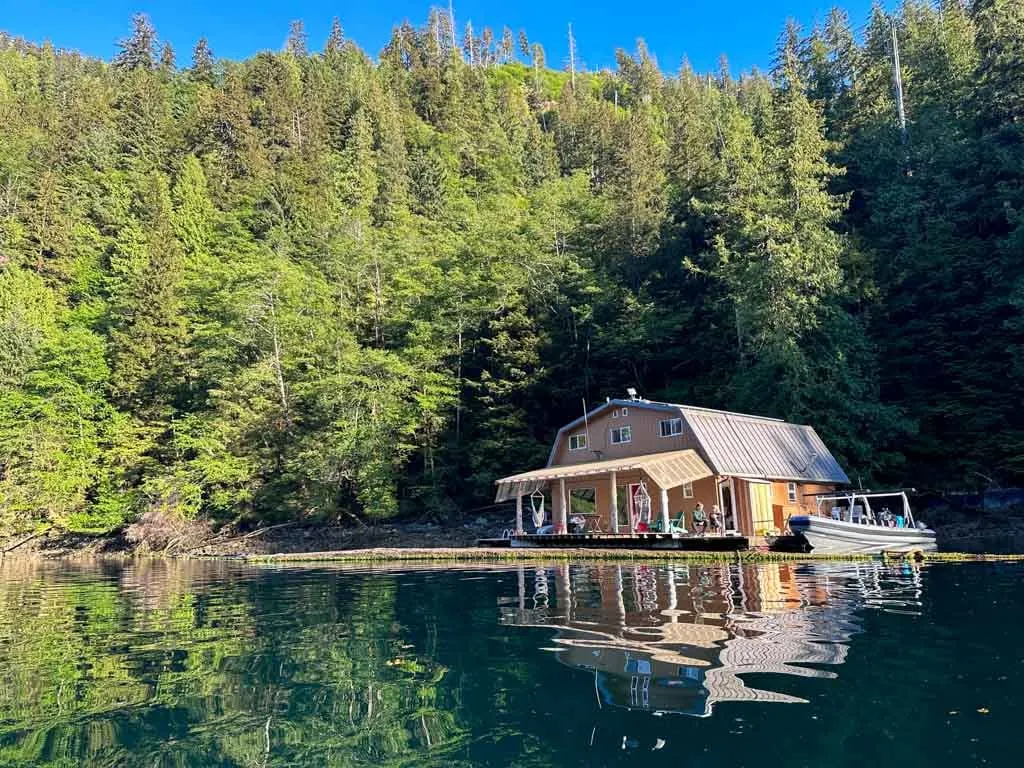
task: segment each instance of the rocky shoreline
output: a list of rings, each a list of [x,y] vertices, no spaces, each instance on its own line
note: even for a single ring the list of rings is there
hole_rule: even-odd
[[[128,530],[102,535],[93,535],[52,530],[0,538],[0,556],[66,557],[79,555],[102,556],[243,557],[333,551],[356,551],[386,548],[398,550],[421,549],[474,548],[478,539],[500,536],[502,530],[484,519],[452,526],[415,523],[372,525],[353,527],[290,524],[272,525],[245,531],[226,529],[216,532],[204,529],[172,535],[133,537]]]
[[[449,526],[413,522],[357,526],[278,524],[246,530],[227,528],[215,532],[206,527],[142,533],[130,529],[102,536],[50,530],[0,539],[0,557],[35,557],[58,558],[79,556],[126,557],[224,558],[280,562],[343,560],[353,561],[412,560],[463,561],[537,559],[559,560],[628,559],[723,559],[717,553],[657,553],[628,550],[519,550],[479,548],[475,543],[480,539],[501,537],[502,524],[484,518]],[[974,525],[940,532],[940,556],[945,559],[1024,553],[1024,529]],[[790,556],[785,553],[752,551],[741,554],[741,559],[777,559]],[[821,559],[804,555],[796,555],[797,559]],[[725,559],[735,559],[735,554],[725,553]]]

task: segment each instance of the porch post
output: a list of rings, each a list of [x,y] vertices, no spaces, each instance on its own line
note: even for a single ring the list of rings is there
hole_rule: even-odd
[[[516,508],[515,529],[517,534],[523,534],[523,503],[521,495],[516,495]]]
[[[662,488],[660,492],[661,506],[661,530],[664,532],[668,532],[670,519],[669,512],[668,489]]]
[[[723,535],[727,528],[726,513],[723,494],[723,480],[717,476],[715,476],[716,496],[721,518],[722,528]]]
[[[624,587],[623,586],[623,570],[621,565],[616,565],[615,577],[614,581],[616,593],[616,604],[618,624],[616,629],[621,629],[625,627],[626,621],[626,614],[623,596]]]
[[[559,518],[555,525],[555,533],[563,534],[567,532],[567,522],[568,510],[565,478],[559,479],[559,492],[560,496],[559,513]]]
[[[610,499],[609,503],[610,515],[610,531],[613,533],[618,533],[617,497],[617,474],[615,470],[610,471]]]
[[[740,517],[739,502],[736,491],[735,478],[730,475],[729,481],[731,505],[732,509],[733,529],[743,535],[747,535],[743,528]]]
[[[525,568],[523,565],[519,565],[517,574],[518,586],[518,605],[520,613],[520,621],[526,605],[525,600]]]

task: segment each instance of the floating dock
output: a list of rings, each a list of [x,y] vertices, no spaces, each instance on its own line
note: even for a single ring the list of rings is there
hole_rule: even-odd
[[[741,551],[749,548],[749,538],[741,536],[680,536],[668,533],[649,532],[645,533],[622,533],[520,534],[502,539],[482,539],[477,542],[477,546],[488,547],[536,548],[553,548],[560,549],[573,548],[657,550],[724,552]]]

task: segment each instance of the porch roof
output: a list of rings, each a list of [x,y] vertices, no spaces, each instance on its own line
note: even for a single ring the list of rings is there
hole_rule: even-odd
[[[602,475],[614,471],[626,471],[641,470],[651,478],[660,488],[669,489],[713,475],[712,471],[695,450],[687,449],[591,462],[554,466],[506,477],[496,481],[497,487],[496,503],[520,496],[528,495],[542,488],[550,482],[556,480]]]

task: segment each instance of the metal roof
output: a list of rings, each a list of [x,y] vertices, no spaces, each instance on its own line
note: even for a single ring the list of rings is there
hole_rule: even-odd
[[[701,447],[706,458],[717,474],[810,482],[849,483],[849,479],[812,427],[771,419],[680,405],[679,408]]]
[[[615,471],[643,470],[659,488],[669,489],[713,475],[712,471],[696,451],[689,449],[576,464],[554,466],[506,477],[496,481],[498,488],[496,498],[498,502],[533,493],[554,480],[600,475]]]
[[[681,413],[693,431],[701,452],[716,475],[737,476],[793,481],[849,484],[849,478],[812,427],[785,422],[779,419],[687,405],[639,399],[610,399],[561,428],[552,446],[548,462],[551,468],[559,441],[565,433],[608,409],[623,406]]]

